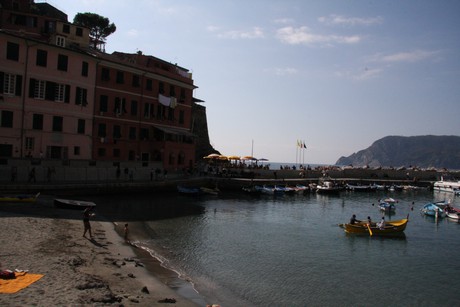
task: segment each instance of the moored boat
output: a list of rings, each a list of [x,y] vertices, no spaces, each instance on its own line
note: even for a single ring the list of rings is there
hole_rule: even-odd
[[[61,199],[54,199],[54,205],[59,208],[64,209],[80,210],[84,210],[85,208],[90,207],[95,208],[96,206],[95,202],[77,200]]]
[[[319,193],[328,194],[332,194],[339,193],[342,189],[342,187],[334,182],[335,181],[326,180],[322,180],[316,187],[316,192]]]
[[[28,194],[8,195],[0,195],[0,201],[3,202],[35,202],[39,196],[41,194],[39,193],[35,194]]]
[[[460,209],[452,207],[453,206],[447,205],[444,210],[446,214],[447,217],[456,220],[460,220]]]
[[[200,188],[196,187],[187,187],[179,185],[177,187],[178,192],[182,194],[193,195],[197,195],[201,193],[201,192]]]
[[[460,190],[460,181],[452,180],[444,180],[444,177],[441,177],[441,180],[435,182],[433,186],[433,189],[436,191],[440,191],[447,192],[456,193],[456,190]]]
[[[385,222],[385,226],[382,228],[375,224],[373,222],[371,227],[365,222],[361,222],[354,224],[343,224],[345,232],[355,234],[364,234],[374,236],[392,236],[399,235],[403,234],[403,233],[406,228],[408,222],[408,218],[394,221],[389,221]]]
[[[426,204],[421,210],[421,213],[428,216],[432,216],[434,217],[441,218],[446,216],[446,213],[444,209],[449,205],[449,201],[438,201],[440,202],[435,202]]]

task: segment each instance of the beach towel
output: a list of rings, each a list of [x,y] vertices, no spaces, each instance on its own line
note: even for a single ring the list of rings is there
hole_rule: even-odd
[[[0,279],[0,294],[7,293],[15,293],[27,287],[33,283],[37,281],[45,275],[39,274],[19,273],[15,272],[15,278],[6,280]]]

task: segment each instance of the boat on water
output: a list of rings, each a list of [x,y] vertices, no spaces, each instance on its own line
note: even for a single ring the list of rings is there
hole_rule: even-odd
[[[447,205],[444,210],[448,218],[453,219],[459,221],[460,219],[460,210],[459,208],[455,208],[449,205]]]
[[[40,193],[36,193],[38,194],[27,194],[7,195],[0,195],[0,202],[35,202],[40,195]]]
[[[95,202],[77,200],[61,199],[54,199],[54,206],[63,209],[79,210],[83,210],[89,207],[95,208],[96,206]]]
[[[196,187],[189,187],[178,185],[177,188],[178,192],[182,194],[191,195],[197,195],[201,193],[201,192],[200,188]]]
[[[432,216],[434,217],[441,218],[446,216],[445,208],[449,205],[449,201],[440,201],[438,202],[429,203],[425,205],[424,205],[422,209],[421,208],[421,213],[428,216]]]
[[[328,194],[333,194],[338,193],[342,190],[342,186],[339,185],[335,182],[331,180],[321,180],[316,186],[316,191],[317,193]]]
[[[343,227],[346,233],[357,234],[369,235],[374,236],[395,236],[403,234],[403,233],[406,228],[408,222],[408,218],[399,220],[391,221],[386,221],[383,228],[379,227],[378,224],[373,223],[369,226],[366,222],[361,222],[354,224],[343,224]]]
[[[346,187],[347,190],[359,192],[366,192],[375,191],[377,190],[377,186],[372,184],[368,185],[359,185],[347,184]]]
[[[380,211],[387,213],[393,213],[396,211],[396,207],[395,205],[398,201],[390,197],[387,198],[379,200],[379,207]]]
[[[443,176],[442,175],[441,180],[435,182],[433,186],[433,190],[438,191],[448,192],[455,193],[456,195],[456,191],[460,191],[460,181],[451,179],[452,180],[445,180]]]

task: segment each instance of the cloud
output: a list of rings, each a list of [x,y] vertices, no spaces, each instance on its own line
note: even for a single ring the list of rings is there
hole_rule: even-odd
[[[376,78],[377,77],[383,72],[383,70],[379,68],[370,68],[366,67],[361,71],[357,72],[345,71],[339,71],[335,72],[335,75],[340,78],[350,79],[358,81],[364,81]]]
[[[223,32],[219,34],[218,35],[219,38],[236,39],[253,39],[262,38],[264,37],[264,33],[261,27],[255,27],[251,30],[247,31],[243,31],[235,30]]]
[[[290,24],[294,22],[294,20],[290,18],[281,18],[279,19],[275,19],[274,22],[276,24]]]
[[[284,68],[276,68],[266,69],[265,71],[275,75],[280,76],[293,75],[298,73],[298,70],[295,68],[290,67],[286,67]]]
[[[340,25],[351,26],[362,25],[367,26],[384,23],[383,22],[383,18],[379,16],[377,17],[364,18],[352,17],[347,17],[339,15],[331,14],[331,15],[323,17],[319,17],[318,20],[319,22],[324,23],[328,25]]]
[[[126,32],[128,37],[132,37],[135,38],[139,36],[139,34],[138,30],[134,29],[130,29],[132,30],[129,30]]]
[[[219,30],[220,28],[218,26],[210,25],[206,27],[206,30],[210,32],[215,32]]]
[[[371,59],[371,61],[378,62],[392,63],[403,62],[411,63],[421,61],[427,59],[432,58],[440,52],[434,51],[414,50],[416,51],[405,52],[401,52],[387,55],[380,54],[374,55]]]
[[[284,43],[293,45],[304,44],[332,44],[330,43],[352,44],[357,43],[361,41],[361,37],[356,35],[352,36],[326,35],[314,34],[305,26],[297,28],[292,27],[291,26],[278,29],[276,35],[278,39]]]

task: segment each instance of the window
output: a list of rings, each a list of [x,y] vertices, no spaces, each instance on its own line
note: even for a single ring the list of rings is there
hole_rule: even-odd
[[[16,76],[12,74],[5,73],[4,75],[3,86],[3,93],[8,95],[14,95],[15,93],[15,86]]]
[[[77,132],[79,134],[84,134],[85,132],[85,120],[83,119],[78,119],[78,123]]]
[[[171,97],[175,97],[175,87],[171,85],[170,88],[170,95]]]
[[[21,75],[17,75],[6,73],[0,72],[0,94],[2,94],[20,96],[22,95],[22,77]]]
[[[52,131],[57,132],[62,132],[63,130],[63,117],[57,116],[53,116]]]
[[[134,140],[136,139],[136,136],[137,132],[136,127],[130,127],[129,130],[129,139]]]
[[[56,45],[58,46],[65,47],[65,37],[60,36],[56,36]]]
[[[64,84],[55,84],[55,94],[54,101],[60,102],[64,102],[66,98],[66,85]]]
[[[173,108],[168,108],[168,120],[172,121],[176,120],[175,119],[174,113],[175,113]]]
[[[158,104],[157,109],[156,118],[158,119],[162,119],[166,118],[166,110],[165,106],[164,106],[160,104]]]
[[[150,103],[146,103],[144,106],[144,118],[153,118],[154,116],[154,105]]]
[[[63,30],[62,28],[63,33],[70,33],[70,25],[66,24],[63,24]]]
[[[9,60],[18,61],[19,59],[19,44],[8,42],[7,45],[7,59]]]
[[[82,37],[83,35],[83,29],[78,27],[76,29],[76,36]]]
[[[87,90],[83,88],[77,87],[76,91],[75,104],[78,105],[86,106],[87,104]]]
[[[47,51],[39,49],[37,50],[36,59],[36,65],[39,66],[46,67],[47,65]]]
[[[116,83],[121,84],[125,83],[124,82],[124,72],[120,71],[117,71],[116,79]]]
[[[106,154],[106,149],[104,148],[98,148],[98,156],[100,157],[104,157]]]
[[[113,137],[114,139],[118,139],[121,138],[121,127],[118,125],[114,125],[113,130]]]
[[[159,84],[159,92],[160,94],[164,94],[164,84],[165,83],[161,82]]]
[[[115,98],[114,109],[114,113],[117,115],[122,115],[123,113],[127,113],[126,108],[126,100],[125,98],[121,98],[117,97]]]
[[[185,100],[185,89],[181,88],[180,93],[180,97],[179,101],[182,102],[186,101]]]
[[[153,83],[152,79],[147,79],[146,82],[146,90],[151,91],[153,90]]]
[[[36,99],[40,99],[44,100],[45,98],[45,91],[46,81],[40,80],[35,80],[34,93],[33,97]]]
[[[142,128],[140,131],[140,136],[141,140],[148,140],[149,138],[149,130],[145,128]]]
[[[139,87],[140,85],[140,79],[139,75],[133,75],[132,84],[133,87]]]
[[[131,114],[132,116],[136,116],[137,115],[138,103],[136,100],[132,100],[131,103]]]
[[[75,156],[79,156],[80,154],[80,147],[78,146],[74,146],[74,154]]]
[[[184,124],[185,116],[184,117],[184,112],[182,109],[179,113],[179,122],[180,124]]]
[[[88,66],[89,68],[88,62],[83,61],[82,64],[82,70],[81,75],[84,76],[88,76]]]
[[[33,151],[34,149],[34,138],[30,137],[26,137],[25,142],[25,149],[29,151]]]
[[[1,111],[0,126],[0,127],[11,128],[13,127],[13,112],[11,111]]]
[[[101,122],[98,126],[98,137],[106,137],[106,124],[102,123]]]
[[[108,110],[108,96],[104,95],[100,95],[99,111],[102,112],[107,112]]]
[[[32,128],[35,130],[43,130],[43,115],[41,114],[33,114],[33,119]]]
[[[118,157],[116,158],[120,157],[120,149],[116,148],[114,149],[113,150],[113,157]]]
[[[110,70],[107,68],[102,68],[101,73],[101,80],[104,81],[109,81],[110,79]]]
[[[58,57],[58,62],[57,69],[63,71],[67,71],[68,63],[68,56],[59,54]]]

